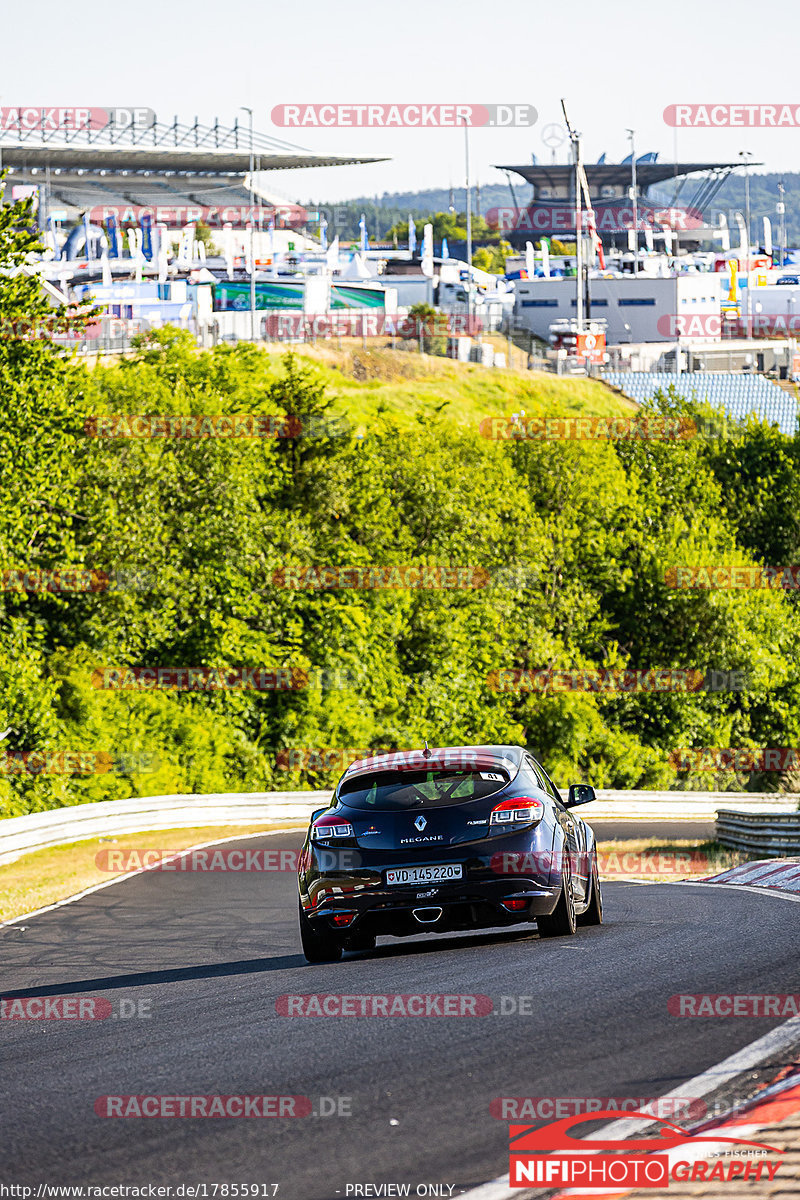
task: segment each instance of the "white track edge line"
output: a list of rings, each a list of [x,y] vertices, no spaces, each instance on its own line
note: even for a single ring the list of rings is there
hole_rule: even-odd
[[[54,903],[0,923],[0,929],[12,926],[75,902],[87,896],[148,871],[156,869],[159,864],[152,864],[120,875],[114,878],[99,883]],[[245,840],[265,836],[274,836],[281,833],[304,832],[305,826],[268,830],[255,833],[235,835],[193,845],[183,850],[169,851],[170,859],[178,858],[197,850],[234,841]],[[160,831],[137,831],[142,833]],[[160,832],[170,832],[166,830]]]
[[[664,1095],[660,1099],[679,1098],[700,1098],[755,1067],[765,1058],[800,1037],[800,1015],[797,1015],[715,1065]],[[461,1195],[460,1200],[518,1200],[522,1189],[509,1187],[506,1175],[502,1175]],[[641,1130],[641,1124],[629,1118],[624,1118],[601,1127],[587,1141],[607,1136],[612,1133],[617,1137],[624,1137],[637,1130]],[[794,897],[783,896],[784,899],[798,900]]]
[[[754,894],[765,896],[770,896],[796,903],[800,903],[800,896],[778,889],[765,886],[731,883],[720,883],[683,880],[685,881],[674,881],[673,886],[711,886],[715,888],[722,888],[748,892]]]

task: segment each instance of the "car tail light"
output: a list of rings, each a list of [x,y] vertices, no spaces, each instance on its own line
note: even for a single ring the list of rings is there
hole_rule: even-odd
[[[510,912],[516,912],[525,910],[528,906],[530,902],[530,897],[510,897],[501,901],[502,906]]]
[[[340,912],[332,915],[333,924],[338,927],[346,927],[352,924],[357,914],[354,912]]]
[[[524,796],[505,800],[493,808],[490,819],[490,825],[517,824],[523,823],[530,824],[540,821],[544,813],[544,806],[541,801],[533,797]]]
[[[341,838],[354,838],[355,834],[352,824],[345,822],[334,816],[330,816],[321,818],[313,823],[312,834],[324,839]]]

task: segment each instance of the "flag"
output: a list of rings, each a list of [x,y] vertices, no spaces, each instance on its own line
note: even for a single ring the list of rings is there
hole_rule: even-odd
[[[765,216],[763,219],[764,239],[764,248],[767,255],[772,256],[773,251],[772,232],[770,218]]]
[[[408,249],[412,254],[416,249],[417,244],[415,223],[410,213],[409,215],[408,222]]]
[[[739,232],[740,243],[739,247],[740,255],[746,258],[748,253],[748,238],[743,215],[737,211],[734,216]]]
[[[166,282],[168,271],[168,251],[169,245],[167,235],[167,227],[164,225],[157,225],[158,236],[157,260],[158,266],[158,281],[162,283]]]
[[[119,233],[117,223],[116,215],[112,213],[107,219],[106,224],[108,233],[109,247],[109,257],[120,258]]]
[[[447,239],[443,238],[442,242],[441,251],[441,259],[449,259],[449,249]]]
[[[718,234],[720,238],[721,249],[724,253],[730,250],[730,234],[726,217],[724,213],[719,213],[719,227]]]
[[[234,270],[233,237],[232,225],[226,222],[223,226],[223,250],[226,266],[226,272],[229,280],[233,280]]]
[[[540,247],[542,262],[543,277],[550,278],[550,244],[549,239],[543,237],[540,241]]]
[[[322,251],[326,251],[328,247],[327,232],[328,223],[324,216],[320,219],[319,235]]]
[[[733,259],[728,260],[728,264],[730,275],[727,302],[733,304],[737,302],[737,260]]]
[[[529,279],[533,279],[535,276],[535,261],[533,244],[527,240],[525,248],[525,268]]]
[[[365,252],[368,248],[368,238],[365,214],[362,213],[359,221],[360,239],[360,249]]]
[[[158,224],[151,232],[152,241],[151,256],[151,262],[158,262],[160,254],[162,236],[161,231],[164,227]]]
[[[101,254],[101,261],[102,283],[104,287],[111,287],[113,282],[108,253],[104,250]]]
[[[644,231],[645,241],[646,247],[649,252],[653,252],[654,246],[653,233],[652,228],[649,224],[645,224]]]
[[[50,216],[48,220],[49,220],[50,231],[53,242],[54,260],[61,260],[61,249],[56,234],[56,222],[54,217]]]
[[[579,168],[579,185],[584,198],[585,206],[585,226],[589,232],[594,250],[597,255],[601,269],[605,270],[605,260],[602,242],[597,232],[595,215],[590,196],[589,188],[585,170],[581,164]],[[577,212],[576,214],[576,225],[577,223]]]
[[[598,258],[600,269],[605,270],[606,266],[602,241],[597,233],[594,210],[590,208],[588,211],[588,227],[594,250]],[[651,247],[652,245],[652,232],[651,234]]]
[[[146,259],[151,260],[153,256],[152,237],[152,216],[148,213],[143,215],[140,222],[142,230],[142,251]]]
[[[424,227],[423,234],[422,262],[421,267],[422,273],[429,276],[433,276],[433,227],[431,223],[426,223]]]
[[[339,257],[339,238],[337,234],[326,253],[326,265],[331,272],[339,269],[340,262]]]

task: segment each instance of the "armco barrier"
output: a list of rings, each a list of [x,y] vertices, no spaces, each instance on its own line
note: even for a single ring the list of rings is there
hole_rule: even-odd
[[[103,836],[176,828],[254,824],[289,820],[303,826],[314,809],[328,805],[331,790],[209,794],[180,794],[83,804],[0,820],[0,864],[7,863],[26,853],[47,847]],[[610,820],[647,821],[691,821],[712,824],[721,801],[735,805],[738,810],[757,813],[769,809],[775,814],[796,812],[800,797],[747,793],[656,792],[597,790],[598,801],[579,810],[589,822]]]
[[[754,853],[766,857],[800,855],[800,813],[758,812],[741,812],[728,809],[719,809],[716,823],[716,839],[726,848]]]
[[[182,794],[83,804],[7,819],[0,821],[0,864],[9,862],[25,853],[46,847],[109,835],[192,827],[255,824],[277,821],[292,821],[300,825],[306,823],[313,810],[327,805],[332,792],[288,792],[228,793],[206,795]]]

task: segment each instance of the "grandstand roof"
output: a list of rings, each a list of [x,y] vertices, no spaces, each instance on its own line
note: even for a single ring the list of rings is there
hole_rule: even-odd
[[[0,149],[3,165],[13,168],[14,174],[25,178],[47,168],[66,174],[96,175],[100,172],[180,173],[240,177],[250,169],[250,128],[235,121],[233,126],[222,126],[217,119],[213,125],[181,124],[176,117],[171,125],[155,121],[146,128],[108,125],[101,129],[5,129],[0,135]],[[258,170],[269,170],[373,163],[387,160],[372,157],[321,155],[265,135],[253,132],[253,150]]]
[[[729,163],[643,162],[637,159],[636,168],[638,186],[646,188],[654,184],[679,176],[716,171],[731,171],[742,163]],[[575,168],[573,163],[557,164],[526,164],[515,166],[497,166],[499,170],[516,172],[533,185],[569,188],[574,178]],[[632,170],[631,162],[594,164],[583,163],[590,188],[604,186],[625,186],[630,183]],[[749,164],[754,166],[763,164]]]

